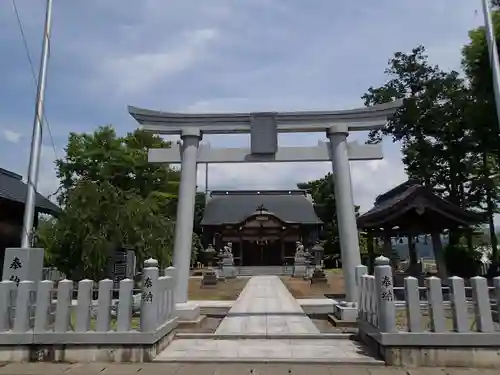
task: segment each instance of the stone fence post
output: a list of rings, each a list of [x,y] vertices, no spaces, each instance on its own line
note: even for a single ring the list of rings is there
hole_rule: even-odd
[[[170,317],[175,317],[176,315],[176,305],[175,307],[176,301],[175,292],[177,288],[177,284],[178,280],[177,275],[177,271],[175,267],[171,266],[164,269],[164,276],[169,276],[171,279],[172,286],[169,290],[168,295],[168,302],[169,300],[168,308],[170,312]]]
[[[394,298],[393,279],[392,270],[389,258],[380,255],[375,261],[374,278],[375,276],[375,289],[378,307],[377,309],[378,317],[378,326],[381,332],[396,332],[396,311]]]
[[[360,307],[359,304],[361,301],[361,292],[362,276],[366,274],[368,274],[368,270],[366,266],[364,265],[359,265],[355,267],[355,273],[356,287],[358,291],[358,295],[356,297],[356,301],[354,301],[358,303],[358,311]]]
[[[144,332],[150,332],[155,330],[158,326],[158,296],[157,295],[159,274],[158,261],[152,258],[148,258],[144,263],[142,285],[141,305],[140,322],[140,330]]]

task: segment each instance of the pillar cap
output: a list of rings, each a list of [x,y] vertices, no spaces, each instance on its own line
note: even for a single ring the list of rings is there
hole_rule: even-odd
[[[185,138],[186,137],[196,137],[200,139],[202,139],[202,134],[199,128],[195,128],[187,127],[181,130],[181,139]]]
[[[380,256],[375,259],[375,265],[378,266],[390,265],[390,259],[384,256]]]
[[[345,135],[345,136],[349,135],[348,125],[346,124],[336,124],[329,127],[326,132],[327,136],[327,137],[333,135]]]
[[[150,258],[145,260],[144,263],[144,267],[158,267],[158,262],[157,260],[150,257]]]

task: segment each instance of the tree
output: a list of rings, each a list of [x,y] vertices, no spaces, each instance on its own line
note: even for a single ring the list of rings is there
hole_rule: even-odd
[[[179,172],[166,166],[150,164],[147,160],[148,149],[154,147],[168,147],[169,143],[156,136],[140,131],[128,134],[124,137],[118,137],[112,128],[108,126],[100,128],[92,134],[70,134],[65,158],[56,161],[57,173],[60,180],[59,201],[63,208],[59,219],[39,232],[40,241],[47,250],[52,263],[69,276],[73,274],[75,278],[84,277],[98,279],[104,276],[111,252],[123,246],[134,247],[139,264],[147,257],[152,256],[159,260],[161,267],[167,266],[171,262],[173,230]]]
[[[120,190],[133,192],[145,198],[150,194],[162,194],[165,199],[176,199],[180,176],[178,171],[167,166],[149,163],[147,157],[149,148],[165,148],[170,146],[170,142],[164,141],[161,137],[139,130],[129,133],[124,137],[118,137],[111,126],[99,127],[93,134],[80,133],[70,133],[65,158],[56,160],[57,175],[60,180],[60,185],[58,198],[61,204],[65,203],[66,195],[70,192],[77,182],[83,179],[97,183],[106,181]],[[174,216],[176,205],[172,204],[168,211],[169,216]]]
[[[498,212],[499,188],[498,180],[500,161],[500,149],[499,122],[497,115],[494,98],[492,73],[484,26],[469,31],[470,42],[462,50],[463,59],[462,66],[470,82],[471,88],[475,98],[474,104],[476,108],[474,120],[474,131],[480,147],[483,152],[483,168],[482,180],[484,188],[485,204],[489,219],[489,230],[492,249],[492,266],[497,268],[498,256],[498,244],[493,221],[493,214]],[[492,17],[497,42],[500,36],[500,1],[492,1],[494,8]]]
[[[325,257],[340,254],[340,246],[337,222],[336,205],[334,189],[333,177],[332,173],[328,173],[325,177],[317,180],[307,182],[299,183],[297,185],[299,189],[309,190],[314,202],[317,215],[324,222],[323,233]],[[359,206],[355,206],[356,214],[359,210]],[[363,241],[361,236],[359,241]]]
[[[465,81],[455,71],[444,72],[438,66],[429,64],[424,46],[418,46],[409,55],[398,51],[389,62],[389,66],[385,72],[389,77],[389,81],[383,86],[376,88],[370,87],[363,97],[366,105],[378,104],[397,99],[403,99],[403,104],[384,128],[370,132],[369,142],[374,143],[379,142],[383,136],[391,136],[394,142],[401,142],[403,158],[406,171],[410,178],[417,179],[443,197],[460,207],[479,209],[484,201],[485,182],[480,177],[485,170],[481,166],[482,154],[478,148],[478,140],[471,126],[475,111],[473,94]],[[457,243],[460,233],[452,232],[450,238],[452,244]]]

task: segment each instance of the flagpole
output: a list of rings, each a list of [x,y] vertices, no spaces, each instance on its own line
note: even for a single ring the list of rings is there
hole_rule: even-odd
[[[208,163],[206,163],[205,166],[205,196],[207,196],[208,192]]]
[[[495,104],[497,115],[498,124],[500,127],[500,64],[494,29],[492,18],[490,3],[490,0],[482,0],[484,18],[485,26],[485,31],[489,55],[490,59],[489,60],[491,66],[493,83],[493,88],[494,94]]]
[[[40,158],[42,142],[42,121],[44,114],[44,100],[46,84],[47,69],[50,51],[50,41],[52,14],[52,0],[47,0],[43,41],[41,59],[37,87],[36,103],[30,154],[26,196],[22,230],[21,245],[22,249],[31,247],[31,243],[34,220],[37,188],[38,182]]]

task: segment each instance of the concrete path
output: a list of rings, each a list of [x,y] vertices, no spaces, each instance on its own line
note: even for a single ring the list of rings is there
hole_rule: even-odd
[[[370,356],[360,344],[340,335],[341,338],[325,338],[277,276],[256,276],[251,278],[217,329],[213,338],[176,339],[162,352],[156,357],[154,361],[175,362],[248,362],[261,363],[265,362],[284,363],[353,363],[379,365],[384,363]]]
[[[319,334],[319,331],[284,285],[278,276],[255,276],[250,279],[234,304],[215,332],[217,334],[236,334],[242,338],[247,334]]]
[[[0,364],[0,375],[123,375],[244,375],[337,375],[341,374],[356,375],[480,375],[497,375],[499,370],[456,368],[424,368],[410,369],[386,367],[346,366],[340,365],[333,366],[327,365],[254,364],[182,364],[160,363],[118,364],[95,363],[85,364],[34,363],[12,364],[4,365]]]

